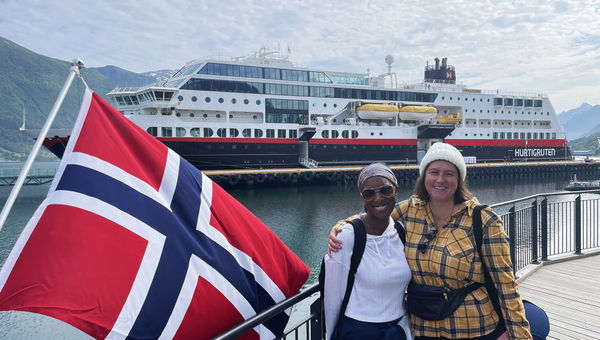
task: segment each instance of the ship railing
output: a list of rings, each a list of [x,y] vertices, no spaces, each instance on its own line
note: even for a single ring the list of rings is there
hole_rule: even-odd
[[[571,255],[579,255],[587,251],[600,251],[600,228],[598,228],[600,215],[600,190],[589,190],[576,193],[565,192],[540,194],[491,205],[495,212],[499,214],[504,223],[504,228],[508,235],[513,269],[518,277],[528,270],[529,266]],[[234,339],[291,307],[296,306],[290,318],[290,322],[283,334],[278,335],[277,339],[323,339],[320,287],[318,282],[307,285],[297,294],[275,305],[216,337],[215,339]],[[295,317],[296,313],[302,315],[298,318]]]
[[[462,83],[451,84],[447,83],[443,80],[437,80],[434,82],[427,83],[422,80],[407,81],[399,85],[399,88],[410,89],[423,89],[423,85],[431,85],[425,89],[428,90],[458,93],[478,93],[492,95],[512,97],[542,98],[546,98],[549,96],[544,93],[540,93],[521,91],[509,91],[497,89],[498,90],[472,89],[467,87]]]

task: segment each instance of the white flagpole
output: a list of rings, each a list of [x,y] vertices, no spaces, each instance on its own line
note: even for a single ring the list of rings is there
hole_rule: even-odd
[[[0,230],[1,230],[10,212],[18,194],[20,191],[24,182],[48,132],[53,122],[71,84],[76,74],[79,75],[79,71],[83,66],[83,62],[78,59],[73,61],[66,81],[44,125],[41,130],[35,143],[20,173],[4,206],[0,215]]]

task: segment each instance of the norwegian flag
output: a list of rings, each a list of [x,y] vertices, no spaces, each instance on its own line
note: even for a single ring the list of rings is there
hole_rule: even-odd
[[[124,117],[97,95],[88,90],[66,150],[48,194],[25,228],[0,272],[0,310],[17,310],[41,313],[64,321],[97,338],[124,339],[188,338],[202,339],[214,336],[297,292],[308,277],[309,268],[293,253],[259,220],[243,206],[186,161]],[[272,338],[282,332],[289,315],[283,314],[245,334],[245,338]]]

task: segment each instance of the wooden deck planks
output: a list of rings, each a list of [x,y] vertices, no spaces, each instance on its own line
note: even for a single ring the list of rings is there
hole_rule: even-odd
[[[523,299],[530,300],[545,310],[549,317],[551,325],[549,339],[600,339],[600,255],[596,255],[558,263],[545,265],[540,269],[524,280],[519,282],[519,291]]]

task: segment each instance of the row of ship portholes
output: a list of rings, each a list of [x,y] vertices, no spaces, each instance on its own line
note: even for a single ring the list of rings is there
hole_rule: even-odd
[[[515,133],[509,132],[493,132],[493,135],[489,133],[486,134],[486,137],[490,137],[493,136],[493,139],[535,139],[533,140],[540,139],[556,139],[556,133],[538,133],[525,133],[513,132]],[[472,133],[473,137],[482,137],[485,135],[482,133]],[[468,133],[464,133],[464,136],[467,137],[471,135]],[[450,136],[455,136],[455,134],[451,132]]]
[[[196,96],[192,96],[191,99],[192,102],[197,102],[198,98]],[[205,97],[205,101],[206,103],[210,103],[212,99],[210,98],[212,97]],[[255,101],[256,105],[262,105],[262,100],[258,99]],[[224,103],[225,99],[221,97],[216,100],[220,103]],[[232,97],[231,101],[232,105],[237,103],[237,99]],[[180,101],[180,102],[184,100],[184,96],[179,95],[178,97],[178,101]],[[249,99],[244,99],[243,102],[246,105],[250,103]]]
[[[518,111],[514,111],[514,114],[519,114],[519,112]],[[483,113],[483,110],[481,109],[480,108],[479,113]],[[550,114],[550,112],[548,111],[546,113],[548,117]],[[465,113],[470,111],[469,110],[469,109],[465,109]],[[475,113],[476,111],[476,109],[472,109],[472,112]],[[525,111],[521,111],[521,114],[524,115],[525,113]],[[531,115],[531,113],[529,110],[526,114]],[[499,112],[496,110],[494,110],[494,113],[496,114]],[[504,110],[501,110],[500,113],[503,114],[504,114]],[[511,114],[511,111],[507,111],[507,114]],[[543,115],[544,113],[545,112],[540,112],[540,115]],[[534,115],[537,115],[537,112],[534,111]],[[487,113],[490,113],[490,110],[487,110]]]
[[[221,104],[225,102],[224,98],[221,97],[216,100]],[[198,98],[196,96],[192,96],[191,99],[192,102],[197,102]],[[206,103],[210,103],[212,99],[210,98],[212,97],[205,97],[205,101]],[[262,100],[258,99],[255,101],[256,105],[262,105]],[[231,101],[232,105],[237,103],[237,99],[232,97]],[[178,96],[178,101],[180,102],[184,100],[184,97],[181,95]],[[243,103],[247,105],[250,101],[247,99],[243,99]],[[338,105],[335,102],[332,106],[336,109]],[[323,103],[323,107],[327,107],[327,103]],[[314,104],[313,102],[313,107],[316,106],[315,102]]]

